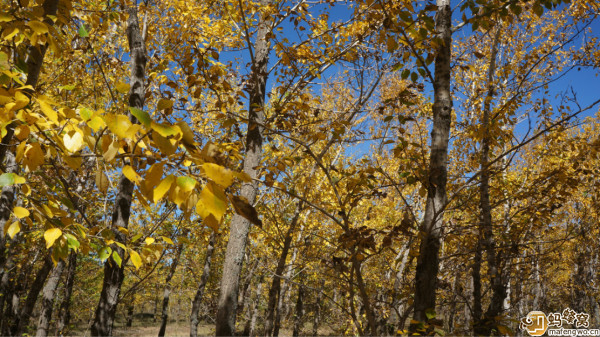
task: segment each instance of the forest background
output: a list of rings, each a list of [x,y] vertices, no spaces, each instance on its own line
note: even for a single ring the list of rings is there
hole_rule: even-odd
[[[142,334],[175,335],[409,335],[524,335],[518,324],[531,311],[562,313],[566,308],[589,316],[589,328],[600,328],[599,250],[600,119],[598,2],[590,0],[336,1],[175,1],[2,0],[0,9],[0,188],[0,335],[132,335],[137,327],[156,326]],[[582,319],[564,322],[564,327],[580,327]]]

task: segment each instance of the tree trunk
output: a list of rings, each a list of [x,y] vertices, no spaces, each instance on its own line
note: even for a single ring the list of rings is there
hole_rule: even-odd
[[[302,201],[297,205],[295,213],[291,221],[285,237],[281,254],[276,268],[268,295],[268,302],[264,334],[267,336],[271,336],[273,329],[274,314],[279,297],[280,296],[281,280],[285,268],[285,264],[292,240],[294,230],[297,224],[299,216],[302,210]]]
[[[117,306],[121,287],[124,277],[124,250],[113,243],[112,248],[121,258],[123,263],[120,267],[110,256],[105,263],[103,286],[95,313],[91,331],[91,336],[111,336]],[[141,31],[139,27],[137,5],[135,4],[128,9],[129,15],[127,22],[127,35],[130,52],[130,64],[131,72],[130,79],[129,106],[138,109],[143,109],[145,93],[144,81],[146,62],[146,53]],[[117,242],[125,242],[125,237],[118,229],[119,227],[128,228],[134,184],[122,174],[119,180],[112,218],[112,227]],[[137,119],[128,111],[127,113],[132,123],[137,123]]]
[[[318,292],[315,304],[314,315],[313,319],[312,332],[312,336],[317,336],[318,334],[318,329],[320,322],[321,307],[322,295],[324,290],[325,282],[323,279],[321,282],[320,290]]]
[[[353,267],[355,270],[359,292],[361,299],[363,303],[363,307],[365,311],[371,336],[377,336],[377,324],[375,319],[375,315],[372,308],[370,299],[362,276],[361,263],[357,259],[355,253],[352,258]]]
[[[193,301],[190,318],[190,337],[197,337],[197,329],[199,322],[199,313],[205,287],[208,281],[210,275],[211,261],[215,246],[216,233],[212,231],[209,241],[206,253],[205,263],[204,264],[203,271],[198,288]]]
[[[258,310],[260,301],[262,294],[263,278],[261,277],[258,282],[254,299],[251,312],[252,312],[251,317],[247,322],[243,335],[251,337],[255,335],[256,323],[258,314]]]
[[[255,272],[260,261],[260,258],[255,260],[251,267],[248,268],[248,271],[243,284],[239,297],[239,303],[237,311],[237,314],[240,314],[244,312],[244,309],[248,291],[253,276]]]
[[[133,321],[134,312],[135,308],[135,292],[133,292],[131,296],[131,300],[128,304],[127,307],[126,326],[127,327],[129,328],[132,327]]]
[[[64,293],[64,297],[59,310],[59,315],[57,325],[57,335],[63,335],[68,328],[70,320],[70,305],[74,282],[77,263],[77,253],[72,251],[69,256],[68,266],[67,271]]]
[[[482,244],[481,239],[479,239],[476,247],[474,259],[472,266],[472,302],[473,300],[472,320],[473,334],[476,335],[478,334],[478,326],[479,326],[483,311],[482,306],[481,276],[482,250]]]
[[[166,328],[168,321],[168,311],[171,288],[170,282],[176,271],[183,248],[183,244],[181,243],[177,246],[176,255],[171,264],[170,269],[165,281],[165,288],[163,294],[162,312],[161,323],[160,328],[158,334],[159,337],[163,337],[165,334]]]
[[[43,264],[37,273],[34,281],[29,290],[24,304],[12,326],[11,331],[13,336],[21,335],[26,329],[28,325],[40,293],[48,276],[53,268],[53,264],[51,259],[48,255],[45,259]]]
[[[0,198],[0,279],[3,279],[8,269],[4,266],[7,263],[6,238],[4,231],[6,223],[10,218],[17,189],[17,184],[2,187]],[[25,85],[29,85],[34,89],[24,89],[25,94],[31,97],[37,85],[48,44],[28,46],[28,56],[26,61],[28,73]],[[4,165],[2,168],[4,173],[18,173],[19,169],[16,161],[15,154],[8,149],[11,146],[16,124],[11,122],[6,128],[6,134],[2,139],[0,143],[0,165]],[[45,0],[42,6],[44,13],[44,23],[49,26],[54,25],[54,21],[50,18],[57,15],[58,4],[59,0]],[[0,285],[0,315],[2,315],[5,305],[7,307],[12,306],[8,303],[10,295],[7,291],[11,288],[8,283],[4,285]],[[7,274],[7,282],[11,281]],[[3,322],[6,327],[8,322]]]
[[[488,166],[491,140],[490,137],[490,123],[491,103],[493,99],[495,89],[494,78],[499,39],[501,30],[497,29],[492,45],[488,70],[488,92],[483,104],[482,119],[483,136],[481,141],[480,166],[481,173],[480,178],[480,200],[481,222],[481,229],[483,236],[483,246],[486,251],[488,270],[491,285],[492,297],[490,304],[481,322],[475,322],[475,330],[476,334],[486,336],[490,335],[492,330],[497,324],[496,318],[502,311],[504,301],[506,297],[506,284],[499,263],[493,229],[492,214],[492,209],[490,201],[489,183],[490,179],[490,170]]]
[[[263,129],[266,81],[268,76],[268,58],[271,47],[269,36],[270,30],[269,17],[261,15],[254,47],[254,54],[249,82],[249,91],[248,126],[246,138],[246,152],[243,167],[243,171],[249,175],[252,181],[242,185],[241,194],[250,204],[254,204],[258,191],[258,184],[255,180],[258,176],[258,168],[262,157]],[[232,219],[223,268],[216,321],[216,336],[234,336],[235,330],[239,282],[247,240],[250,229],[250,222],[242,216],[235,214]],[[270,0],[262,0],[261,5],[266,6]]]
[[[65,265],[64,261],[60,260],[53,269],[43,289],[42,296],[43,294],[42,302],[42,306],[37,328],[36,337],[46,337],[48,334],[48,329],[50,324],[54,303],[57,288]]]
[[[439,252],[443,222],[443,216],[447,200],[446,191],[449,135],[450,133],[452,102],[450,89],[452,32],[451,31],[451,19],[452,13],[449,0],[437,0],[436,31],[441,42],[436,50],[434,84],[433,124],[427,186],[427,198],[424,218],[421,228],[423,235],[421,241],[415,277],[414,320],[421,322],[427,322],[427,312],[435,310],[436,301],[437,279],[439,264]]]
[[[298,291],[294,319],[293,336],[295,337],[299,336],[302,329],[302,321],[304,309],[303,308],[303,301],[304,291],[303,287],[299,284]]]

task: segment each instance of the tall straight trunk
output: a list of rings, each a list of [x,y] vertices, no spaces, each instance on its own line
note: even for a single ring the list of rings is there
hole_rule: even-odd
[[[443,222],[443,216],[447,200],[446,190],[448,157],[448,148],[451,120],[452,103],[450,87],[451,63],[451,46],[452,42],[451,21],[452,13],[449,0],[437,0],[437,12],[435,20],[436,31],[441,42],[436,50],[434,80],[433,126],[431,136],[431,148],[428,172],[426,208],[421,229],[423,236],[421,241],[415,276],[414,320],[421,322],[427,322],[427,311],[434,311],[436,303],[437,277],[439,266],[439,253]]]
[[[259,279],[254,298],[254,303],[253,301],[251,312],[251,316],[248,320],[245,327],[243,335],[251,337],[255,336],[256,324],[258,316],[259,303],[260,303],[262,291],[263,283],[263,276]]]
[[[60,306],[57,324],[57,335],[63,335],[68,327],[70,320],[70,305],[73,289],[74,282],[77,263],[77,252],[72,251],[69,256],[64,292],[64,297]]]
[[[91,336],[111,336],[120,292],[124,277],[124,263],[120,267],[112,258],[108,258],[104,266],[104,279],[99,302],[96,309],[91,330]],[[137,3],[128,9],[129,16],[127,22],[127,36],[130,52],[130,66],[131,72],[130,79],[129,106],[138,109],[143,109],[145,93],[144,81],[146,62],[146,52],[138,20]],[[125,235],[118,230],[119,227],[128,228],[134,184],[122,174],[119,180],[117,194],[115,199],[112,217],[112,227],[117,242],[125,242]],[[113,244],[112,248],[125,262],[123,249]],[[137,119],[128,111],[127,113],[132,123],[137,123]]]
[[[12,305],[12,301],[14,290],[14,282],[10,281],[14,278],[15,270],[15,265],[12,258],[9,256],[6,260],[4,265],[5,271],[0,274],[0,317],[3,317],[0,320],[0,335],[10,335],[10,326],[13,319],[17,316]]]
[[[206,253],[205,261],[199,285],[193,301],[192,306],[190,318],[190,337],[197,337],[197,329],[199,322],[199,313],[205,287],[208,281],[210,275],[211,265],[211,261],[215,246],[216,233],[212,231],[209,241]]]
[[[279,332],[281,324],[281,319],[286,316],[289,311],[289,305],[291,301],[291,293],[292,292],[288,291],[291,278],[298,252],[298,248],[296,246],[293,250],[289,265],[288,266],[281,290],[280,291],[278,303],[274,321],[273,332],[272,336],[276,337],[279,336]],[[299,231],[297,240],[301,239],[304,228],[304,224],[302,223]]]
[[[320,322],[320,318],[322,305],[321,303],[322,301],[322,297],[324,289],[325,282],[323,279],[321,282],[320,289],[317,294],[317,297],[315,303],[313,322],[312,329],[312,336],[317,336],[318,334],[318,330]]]
[[[285,264],[292,240],[294,230],[297,224],[302,208],[302,201],[297,206],[285,237],[282,249],[269,291],[268,296],[268,302],[264,334],[267,336],[271,336],[273,330],[274,316],[277,303],[280,295],[281,283],[281,277],[283,277],[283,273],[285,268]]]
[[[377,325],[375,317],[371,304],[370,298],[367,292],[366,286],[363,279],[362,275],[361,264],[357,259],[355,254],[352,258],[353,267],[355,270],[358,288],[359,288],[359,294],[361,298],[367,319],[368,327],[371,336],[375,336],[378,335],[377,330]]]
[[[481,127],[483,128],[480,155],[480,203],[481,221],[480,226],[483,239],[483,246],[486,251],[488,270],[491,285],[492,297],[490,304],[481,322],[475,322],[475,330],[476,334],[485,336],[490,335],[497,322],[495,318],[502,312],[504,301],[506,297],[506,284],[499,263],[499,257],[496,252],[496,245],[494,237],[489,188],[490,178],[489,159],[491,139],[490,134],[490,125],[491,103],[493,99],[495,89],[494,78],[499,39],[501,30],[497,29],[492,45],[488,70],[488,76],[487,80],[488,92],[483,104],[482,118]]]
[[[133,319],[135,307],[135,290],[131,295],[131,299],[127,306],[126,325],[127,328],[132,327],[133,323]]]
[[[183,244],[181,243],[177,246],[176,255],[174,259],[173,259],[167,276],[165,282],[165,288],[163,294],[162,312],[160,328],[158,334],[159,337],[163,337],[165,334],[166,328],[168,321],[168,313],[171,288],[170,282],[176,271],[183,248]]]
[[[36,335],[38,337],[47,337],[52,314],[56,292],[65,264],[64,260],[60,260],[54,267],[43,289],[42,296],[42,306],[39,318]]]
[[[17,185],[3,186],[0,197],[0,280],[8,270],[4,267],[7,262],[6,239],[4,230],[6,223],[10,218],[17,189]],[[24,93],[30,97],[32,96],[37,85],[43,62],[48,47],[47,43],[42,45],[29,46],[26,62],[28,71],[25,85],[30,85],[33,89],[25,89]],[[12,145],[12,141],[14,134],[16,123],[12,123],[7,126],[5,136],[1,138],[0,147],[0,162],[4,173],[18,173],[19,169],[16,160],[14,152],[9,149]],[[42,3],[42,8],[44,12],[44,23],[49,26],[53,26],[54,22],[51,17],[57,15],[58,4],[59,0],[47,0]],[[3,308],[5,303],[9,306],[6,302],[10,296],[7,292],[10,287],[7,285],[4,287],[0,285],[0,315],[3,314]]]
[[[43,264],[37,273],[33,283],[30,287],[24,304],[20,311],[18,316],[13,323],[11,330],[12,335],[21,335],[26,329],[28,325],[40,293],[48,276],[53,268],[53,264],[51,259],[48,255],[44,260]]]
[[[303,315],[304,311],[303,306],[304,288],[300,285],[299,284],[295,311],[293,331],[293,336],[295,337],[299,336],[302,328],[302,323]]]
[[[477,334],[477,328],[481,319],[483,311],[482,306],[481,276],[482,254],[482,239],[477,239],[479,240],[476,246],[475,254],[474,259],[472,266],[472,300],[473,306],[472,315],[472,320],[473,334]]]
[[[246,137],[246,150],[243,167],[243,171],[251,177],[252,181],[242,185],[241,194],[250,204],[254,204],[258,191],[258,170],[262,157],[263,129],[266,82],[268,75],[268,59],[271,46],[269,35],[271,30],[269,16],[261,15],[254,45],[254,53],[249,82],[249,89],[248,126]],[[251,222],[236,213],[232,220],[223,268],[216,321],[216,336],[233,336],[235,332],[239,282]],[[266,6],[271,0],[261,0],[261,6]]]
[[[260,257],[253,262],[252,267],[247,267],[248,271],[241,289],[239,296],[239,304],[237,310],[237,314],[240,314],[244,312],[245,302],[246,304],[247,295],[253,276],[260,262]]]

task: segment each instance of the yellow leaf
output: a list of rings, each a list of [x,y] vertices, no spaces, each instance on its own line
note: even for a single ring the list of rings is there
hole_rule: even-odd
[[[234,172],[221,166],[217,164],[211,163],[202,163],[202,169],[206,177],[210,179],[220,185],[226,188],[232,184],[234,176]]]
[[[119,145],[118,142],[114,141],[109,144],[109,145],[103,154],[103,157],[105,161],[109,162],[113,160],[117,154],[119,149]]]
[[[30,214],[30,213],[26,208],[20,207],[14,207],[13,212],[17,218],[21,219],[29,216]]]
[[[17,139],[21,141],[26,139],[29,135],[30,133],[30,129],[28,125],[22,124],[15,128],[15,135],[17,138]]]
[[[83,144],[83,134],[77,131],[70,131],[63,136],[63,141],[66,149],[71,152],[76,152],[82,148]]]
[[[161,136],[166,137],[177,135],[181,133],[181,130],[178,125],[162,124],[154,122],[151,122],[151,127],[154,131],[158,132]]]
[[[122,171],[125,176],[126,177],[131,181],[137,183],[138,185],[140,181],[140,177],[130,165],[126,165],[123,169]]]
[[[128,131],[132,124],[127,116],[121,115],[107,114],[104,118],[106,124],[110,130],[112,132],[121,138],[127,138],[129,134]]]
[[[21,229],[20,227],[20,223],[17,221],[15,221],[9,226],[6,232],[11,238],[11,239],[14,238],[15,235],[19,233]]]
[[[130,88],[130,84],[129,84],[122,82],[117,82],[115,85],[116,90],[120,93],[124,94],[128,93],[128,92]]]
[[[48,117],[48,119],[55,123],[58,123],[58,115],[57,113],[49,104],[42,100],[38,100],[38,102],[40,106],[41,111]]]
[[[44,233],[44,237],[46,242],[46,248],[50,248],[58,238],[62,235],[62,231],[58,228],[51,228]]]
[[[166,99],[160,99],[157,104],[157,110],[164,110],[172,107],[173,105],[173,101]]]
[[[145,184],[148,189],[152,188],[157,185],[162,177],[163,173],[163,171],[164,163],[156,163],[151,166],[150,170],[146,173],[145,178]]]
[[[177,141],[173,139],[169,139],[162,136],[157,132],[153,131],[152,134],[152,139],[162,154],[168,156],[174,153],[176,153],[175,152],[177,148],[177,144],[176,146]]]
[[[142,265],[142,261],[140,256],[136,251],[132,250],[129,251],[130,259],[137,270]]]
[[[37,169],[44,161],[44,154],[39,143],[31,143],[33,144],[28,144],[24,152],[23,159],[23,163],[29,171],[33,171]]]
[[[47,25],[42,22],[38,21],[29,21],[27,24],[33,31],[39,34],[43,34],[48,33],[48,29]]]
[[[172,184],[175,180],[175,178],[173,175],[169,175],[159,183],[157,187],[154,190],[154,192],[153,199],[155,203],[161,199],[169,190]]]
[[[184,144],[190,146],[195,144],[194,138],[194,134],[188,124],[182,121],[177,123],[177,126],[181,129],[182,133],[182,139]]]
[[[199,199],[196,205],[196,212],[202,217],[206,224],[215,229],[214,227],[219,225],[220,222],[227,209],[227,199],[223,191],[217,186],[209,183],[204,188],[200,194]],[[216,223],[211,223],[211,215]]]
[[[105,193],[107,191],[109,184],[108,178],[103,171],[98,171],[97,170],[95,179],[96,185],[100,191],[101,191]]]
[[[178,186],[180,187],[183,192],[188,192],[194,189],[194,188],[196,184],[196,180],[190,177],[186,176],[181,176],[183,177],[177,177],[176,181]]]
[[[88,126],[94,130],[96,132],[98,131],[106,125],[103,119],[97,116],[92,116],[91,119],[87,121]]]

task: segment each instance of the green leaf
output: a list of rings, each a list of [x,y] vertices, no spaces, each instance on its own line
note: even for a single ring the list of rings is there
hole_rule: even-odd
[[[85,107],[78,109],[78,112],[80,116],[81,116],[83,120],[87,122],[89,120],[93,117],[93,112],[89,109]]]
[[[116,262],[119,267],[121,267],[122,261],[122,260],[120,256],[117,251],[113,251],[112,256],[113,260]]]
[[[182,177],[177,177],[176,182],[179,187],[185,192],[189,192],[189,191],[193,190],[196,184],[196,180],[190,177],[186,176],[180,176]]]
[[[415,82],[418,80],[418,74],[414,72],[412,72],[411,75],[411,79],[414,83]]]
[[[102,262],[105,262],[112,252],[112,250],[110,247],[106,246],[102,248],[101,248],[98,254],[99,257]]]
[[[129,107],[130,112],[137,118],[137,120],[141,122],[144,126],[149,127],[151,123],[151,119],[149,114],[146,112],[140,109],[133,107]]]
[[[67,239],[68,248],[72,249],[76,251],[78,250],[80,246],[80,242],[76,239],[76,237],[71,234],[65,234],[65,236]]]
[[[78,33],[80,37],[88,37],[89,35],[89,34],[84,25],[81,25],[79,28]]]
[[[21,177],[14,173],[3,173],[5,174],[0,175],[0,188],[3,187],[12,185],[17,184],[21,184],[25,183],[25,178]]]

